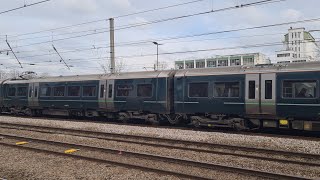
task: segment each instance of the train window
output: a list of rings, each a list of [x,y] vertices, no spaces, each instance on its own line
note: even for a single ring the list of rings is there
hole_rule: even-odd
[[[17,90],[17,96],[21,96],[22,97],[27,96],[27,87],[18,87]]]
[[[249,93],[249,99],[255,99],[255,90],[256,92],[255,87],[255,81],[249,81],[249,89],[248,87]]]
[[[134,90],[133,89],[133,86],[131,85],[118,85],[117,88],[117,96],[120,97],[125,97],[129,96],[130,91]]]
[[[79,97],[80,95],[80,86],[68,86],[68,96],[73,97]]]
[[[30,87],[29,90],[29,97],[32,97],[32,87]]]
[[[108,97],[108,98],[112,98],[113,89],[113,85],[111,84],[109,84]]]
[[[15,96],[16,92],[16,88],[14,87],[10,87],[8,91],[8,96],[12,96],[11,97]]]
[[[206,82],[204,83],[190,83],[189,86],[189,97],[208,97],[208,83]]]
[[[240,83],[238,82],[216,82],[214,88],[214,96],[217,97],[226,97],[231,98],[240,97]]]
[[[96,93],[97,89],[96,91],[97,87],[95,86],[83,86],[83,96],[86,97],[95,97],[96,95]]]
[[[315,98],[316,96],[316,81],[312,80],[300,80],[298,81],[284,81],[283,84],[283,97],[286,98]]]
[[[273,95],[272,90],[273,90],[272,85],[272,80],[265,80],[265,99],[272,99],[272,93]]]
[[[104,93],[105,89],[104,85],[101,85],[100,88],[100,98],[103,98],[105,93],[105,91]]]
[[[38,87],[35,87],[35,97],[38,97]]]
[[[58,87],[54,87],[53,90],[53,95],[59,97],[65,96],[65,86],[56,86]]]
[[[40,90],[40,97],[47,97],[51,95],[51,87],[41,87]]]
[[[137,96],[140,97],[152,97],[152,84],[138,84],[137,87]]]

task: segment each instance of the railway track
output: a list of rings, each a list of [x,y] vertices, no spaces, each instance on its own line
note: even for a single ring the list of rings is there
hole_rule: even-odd
[[[91,120],[83,119],[66,118],[56,117],[30,117],[20,116],[20,118],[44,119],[49,120],[61,121],[84,122],[99,124],[110,124],[124,126],[133,126],[153,128],[174,129],[194,131],[207,132],[219,132],[223,133],[232,134],[251,136],[258,136],[269,137],[284,138],[304,140],[315,141],[320,141],[320,133],[308,132],[294,131],[293,135],[293,131],[283,130],[281,130],[277,129],[276,131],[272,129],[268,129],[260,131],[237,131],[230,129],[209,128],[209,127],[196,128],[192,126],[188,125],[181,125],[175,126],[165,125],[155,126],[149,125],[142,123],[137,122],[133,123],[125,124],[113,121],[108,121],[100,119],[89,119]],[[1,114],[5,116],[9,116],[11,115]]]
[[[246,147],[208,143],[202,142],[196,142],[180,140],[176,140],[154,137],[136,136],[132,135],[116,134],[101,132],[80,130],[49,127],[17,124],[13,123],[0,123],[0,128],[18,130],[22,130],[45,133],[69,135],[81,137],[100,139],[103,140],[120,142],[153,147],[176,149],[184,151],[188,151],[225,155],[261,160],[283,163],[284,164],[292,164],[316,167],[320,167],[320,155],[292,152]],[[68,146],[77,147],[82,149],[88,147],[83,147],[82,145],[72,144],[68,144]],[[123,152],[126,154],[134,155],[133,152]],[[119,152],[120,150],[113,149],[108,151]],[[10,136],[2,135],[3,137],[10,138],[15,138]],[[34,141],[34,139],[26,138],[26,140]],[[202,166],[208,168],[208,164]],[[263,175],[258,175],[262,177],[268,177]],[[24,139],[24,137],[15,137],[18,138]],[[196,164],[200,162],[192,162]],[[39,142],[39,139],[35,140]],[[190,165],[195,166],[192,163]],[[222,168],[229,169],[224,167]]]
[[[250,169],[229,166],[195,161],[169,157],[129,151],[122,151],[121,155],[120,157],[118,149],[104,148],[92,146],[68,143],[27,137],[3,134],[0,135],[5,138],[0,141],[0,145],[5,146],[24,149],[51,154],[59,155],[97,162],[111,164],[148,171],[173,175],[184,178],[197,179],[212,179],[218,172],[218,175],[222,171],[228,173],[233,173],[250,176],[277,179],[308,179],[308,178],[284,174],[281,174]],[[207,174],[189,174],[190,171],[203,171],[204,169],[215,172],[211,176]],[[70,148],[81,150],[82,153],[68,154],[60,150]],[[169,167],[167,168],[159,168],[150,166],[150,161],[153,164],[161,164],[165,163],[166,165],[161,167]],[[13,143],[18,141],[21,141],[29,142],[31,143],[18,146]],[[188,167],[186,172],[185,167]]]
[[[240,146],[217,144],[212,143],[191,141],[181,140],[176,140],[164,138],[133,135],[119,134],[102,132],[82,130],[71,129],[52,127],[43,126],[27,125],[11,123],[4,123],[0,122],[0,128],[2,128],[31,131],[45,133],[50,133],[90,138],[134,144],[163,148],[174,149],[199,152],[204,153],[210,153],[224,155],[228,155],[246,158],[256,159],[260,160],[273,161],[281,163],[288,163],[301,165],[314,166],[320,166],[320,155],[318,154],[301,153],[295,152],[266,149],[257,148]]]

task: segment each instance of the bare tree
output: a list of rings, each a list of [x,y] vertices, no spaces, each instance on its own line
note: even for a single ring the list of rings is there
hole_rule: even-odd
[[[126,70],[126,66],[127,67],[124,61],[125,60],[119,59],[117,59],[116,62],[115,72],[118,73],[120,73]],[[109,60],[107,64],[100,64],[100,66],[102,70],[105,74],[107,74],[111,72],[111,62],[110,64]]]
[[[164,61],[160,61],[158,64],[158,70],[165,70],[169,68],[169,64],[168,63]]]

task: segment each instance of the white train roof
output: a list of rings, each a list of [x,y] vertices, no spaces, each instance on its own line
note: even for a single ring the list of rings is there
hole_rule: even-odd
[[[177,71],[178,72],[174,75],[177,77],[188,76],[196,76],[217,75],[224,75],[241,74],[262,73],[274,73],[285,72],[316,71],[320,71],[320,62],[305,62],[303,63],[279,64],[257,65],[259,66],[244,66],[222,67],[211,68],[191,69],[185,69]]]
[[[87,81],[102,80],[106,80],[111,79],[109,80],[120,79],[134,79],[151,78],[164,77],[168,77],[169,75],[172,71],[170,70],[168,71],[154,71],[134,72],[121,73],[109,74],[104,74],[84,75],[64,76],[49,77],[43,78],[38,78],[27,80],[10,80],[4,81],[4,84],[20,84],[27,83],[56,82],[69,82],[74,81],[72,82],[81,81]]]
[[[84,75],[66,76],[60,76],[43,78],[39,78],[27,80],[7,80],[1,81],[5,84],[17,84],[43,82],[60,82],[83,81],[103,80],[128,79],[136,79],[164,77],[169,77],[171,73],[175,71],[175,77],[190,76],[195,76],[218,75],[244,74],[255,73],[268,73],[289,72],[312,71],[320,71],[320,62],[306,62],[304,63],[278,64],[265,65],[255,66],[245,66],[223,67],[195,69],[171,70],[159,71],[152,71],[130,72],[125,73],[105,74]]]

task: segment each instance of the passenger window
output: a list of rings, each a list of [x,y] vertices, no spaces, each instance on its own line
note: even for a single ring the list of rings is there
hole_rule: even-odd
[[[240,97],[240,83],[238,82],[216,82],[214,88],[214,96],[217,97],[224,97],[233,98]]]
[[[27,96],[27,87],[18,87],[17,90],[17,96],[23,97]]]
[[[255,99],[255,90],[256,92],[255,87],[255,81],[249,81],[249,99]]]
[[[137,85],[137,96],[140,97],[152,97],[152,84],[141,84]]]
[[[189,97],[208,97],[208,83],[190,83],[189,86]]]
[[[104,88],[105,89],[104,85],[101,85],[100,88],[100,98],[103,98],[105,93],[104,90],[105,92]]]
[[[316,81],[312,80],[300,80],[298,81],[284,81],[283,84],[283,97],[288,98],[315,98],[316,96]]]
[[[265,80],[265,99],[272,99],[272,94],[273,96],[272,91],[273,91],[272,84],[272,80]]]
[[[108,97],[108,98],[112,98],[113,89],[113,85],[111,84],[109,84]]]
[[[40,97],[47,97],[51,95],[51,87],[41,87],[40,90]]]
[[[16,88],[14,87],[10,87],[8,91],[8,96],[12,96],[11,97],[15,96],[16,92]]]
[[[86,97],[95,97],[96,95],[96,91],[97,87],[95,86],[83,86],[83,96]]]
[[[79,97],[80,95],[80,86],[69,86],[68,89],[68,96],[73,97]]]
[[[58,87],[54,87],[53,90],[53,95],[57,97],[60,97],[65,96],[65,86],[56,86]]]
[[[118,85],[117,88],[117,96],[120,97],[125,97],[129,96],[130,91],[134,90],[133,89],[133,86],[131,85]]]

